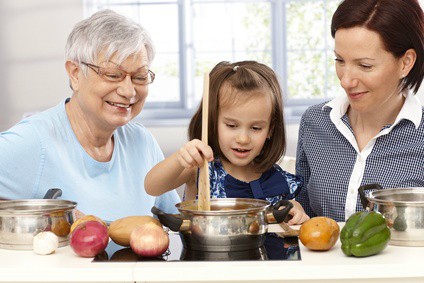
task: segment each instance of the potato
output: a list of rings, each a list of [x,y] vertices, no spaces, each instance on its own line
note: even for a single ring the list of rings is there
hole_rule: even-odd
[[[299,231],[299,238],[304,246],[311,250],[318,250],[325,251],[330,249],[334,246],[338,239],[340,232],[340,228],[336,221],[330,218],[324,217],[313,217],[307,221],[302,224]]]
[[[109,235],[112,240],[119,245],[127,247],[131,246],[130,245],[130,236],[132,231],[136,228],[145,223],[152,222],[160,227],[162,227],[161,223],[157,219],[150,216],[129,216],[113,221],[109,226]]]

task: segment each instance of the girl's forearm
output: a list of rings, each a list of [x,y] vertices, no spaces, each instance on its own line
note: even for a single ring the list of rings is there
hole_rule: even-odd
[[[174,154],[159,163],[150,170],[146,176],[145,181],[145,189],[147,193],[153,196],[158,196],[169,191],[178,187],[185,183],[184,174],[185,168],[181,166],[177,158],[176,154]]]

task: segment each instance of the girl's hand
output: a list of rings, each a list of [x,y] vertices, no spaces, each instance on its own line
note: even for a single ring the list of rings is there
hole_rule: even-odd
[[[197,139],[193,139],[187,143],[182,147],[180,149],[177,153],[178,160],[181,166],[185,168],[199,167],[203,166],[204,158],[208,161],[213,161],[214,157],[213,156],[213,152],[210,146]]]
[[[288,225],[294,225],[301,224],[310,219],[310,218],[305,212],[302,206],[297,201],[293,200],[289,200],[294,206],[289,212],[289,214],[293,217],[288,221]]]

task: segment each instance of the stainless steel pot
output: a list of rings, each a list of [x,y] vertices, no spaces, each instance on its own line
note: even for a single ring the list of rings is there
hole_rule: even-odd
[[[51,231],[57,235],[59,239],[59,247],[67,245],[70,239],[68,239],[70,228],[74,220],[73,215],[73,210],[78,203],[70,201],[54,199],[62,194],[61,189],[50,189],[43,199],[6,200],[0,201],[0,248],[18,250],[32,250],[33,236],[42,231]]]
[[[211,199],[211,211],[206,211],[198,210],[198,205],[197,200],[186,201],[175,205],[180,212],[180,215],[176,215],[166,214],[154,206],[151,212],[158,216],[161,223],[174,231],[179,231],[184,247],[189,250],[193,250],[213,252],[219,252],[240,251],[259,248],[263,246],[268,223],[279,223],[284,221],[293,205],[288,201],[281,201],[271,207],[269,202],[264,200],[241,198],[222,198],[218,199]]]
[[[364,209],[381,213],[385,218],[387,224],[391,231],[391,239],[389,244],[393,245],[408,246],[424,246],[424,188],[399,188],[383,189],[379,184],[372,184],[359,187],[359,192]]]

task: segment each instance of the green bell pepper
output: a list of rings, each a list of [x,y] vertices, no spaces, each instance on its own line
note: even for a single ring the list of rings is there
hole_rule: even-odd
[[[342,245],[341,247],[344,254],[348,256],[363,257],[373,255],[378,253],[385,249],[390,239],[390,230],[387,226],[385,219],[381,214],[375,212],[361,211],[363,212],[358,212],[350,216],[341,231],[340,238]]]

